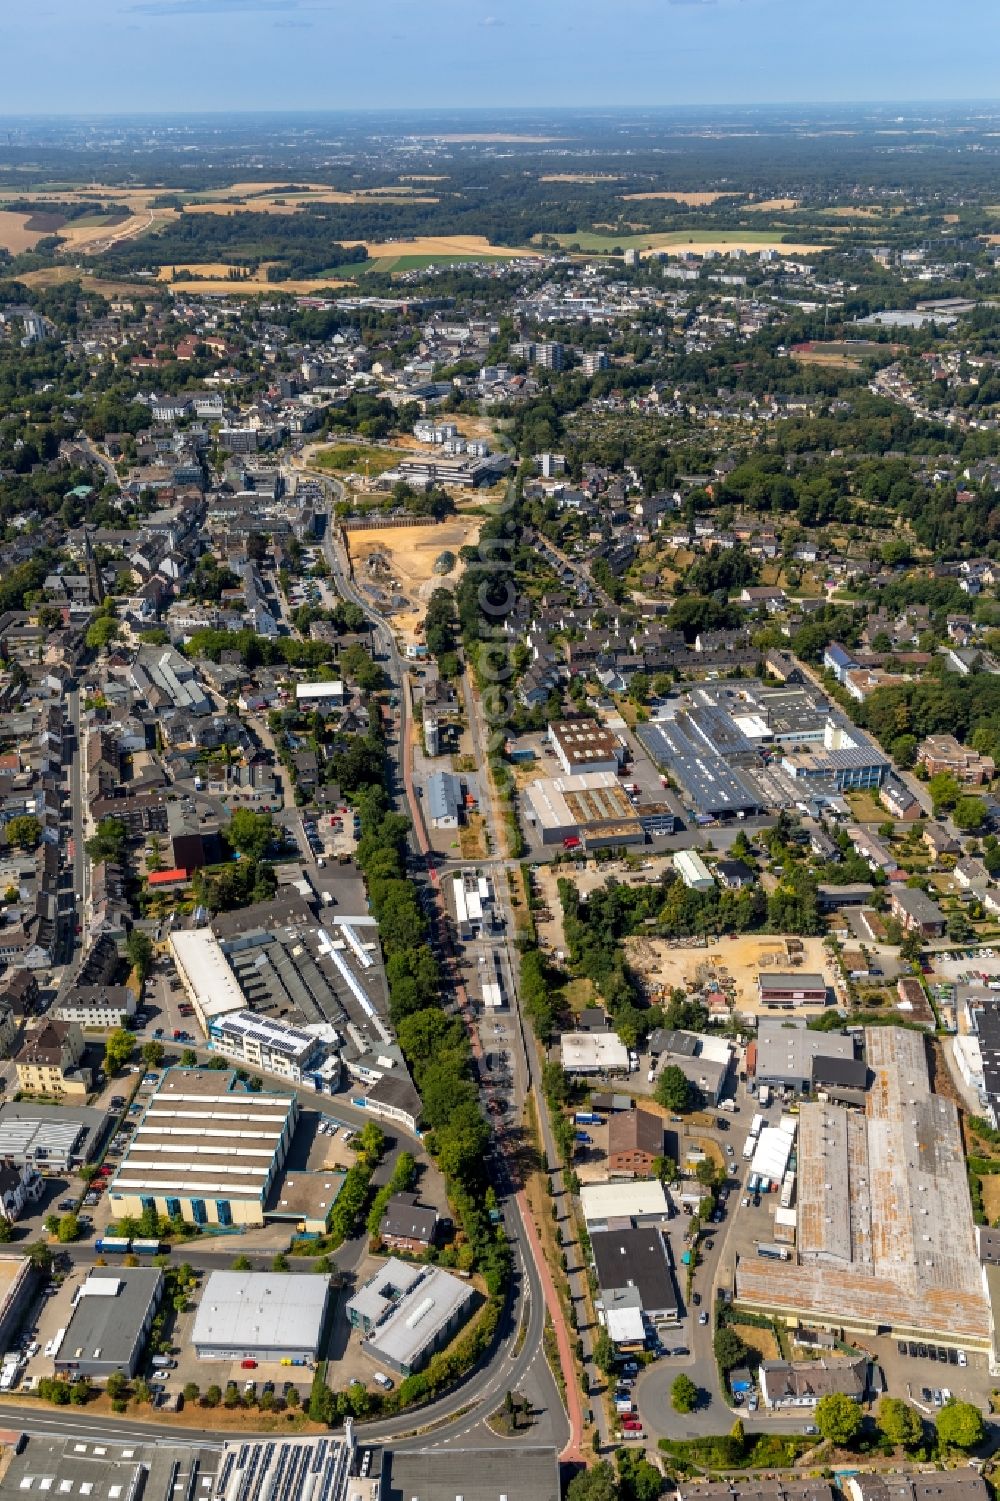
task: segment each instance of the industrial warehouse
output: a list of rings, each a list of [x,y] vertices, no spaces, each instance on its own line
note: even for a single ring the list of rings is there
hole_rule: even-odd
[[[896,1027],[873,1027],[864,1031],[869,1083],[864,1113],[831,1103],[802,1104],[798,1120],[797,1255],[785,1262],[742,1256],[736,1266],[736,1295],[741,1303],[778,1312],[832,1329],[871,1333],[887,1329],[898,1335],[932,1336],[941,1343],[989,1348],[991,1320],[976,1243],[956,1105],[931,1091],[922,1035]]]
[[[807,685],[769,685],[754,678],[701,684],[683,690],[679,702],[672,701],[665,715],[638,726],[636,733],[656,764],[674,780],[691,815],[704,822],[733,820],[815,799],[829,801],[854,788],[879,788],[888,776],[890,763],[867,736],[848,721],[819,691]]]
[[[273,1273],[214,1272],[209,1276],[194,1322],[192,1341],[199,1359],[312,1362],[318,1358],[328,1309],[330,1285],[328,1276]]]
[[[115,1216],[139,1218],[150,1207],[168,1218],[178,1216],[195,1225],[213,1224],[224,1228],[262,1225],[269,1192],[283,1166],[298,1116],[298,1103],[293,1095],[249,1091],[231,1073],[175,1068],[167,1071],[145,1112],[111,1184],[109,1196]]]

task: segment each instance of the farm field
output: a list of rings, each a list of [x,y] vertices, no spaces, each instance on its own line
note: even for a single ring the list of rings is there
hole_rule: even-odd
[[[647,979],[669,990],[674,987],[686,988],[690,983],[699,987],[707,980],[728,978],[733,982],[736,1009],[749,1014],[758,1014],[757,978],[759,973],[778,972],[823,973],[828,983],[832,983],[832,972],[822,938],[806,937],[794,941],[802,945],[799,963],[793,966],[789,960],[784,939],[779,935],[742,935],[735,938],[709,939],[706,947],[672,945],[665,940],[634,937],[626,939],[626,953],[629,963]],[[826,1008],[803,1006],[797,1014],[816,1014]]]
[[[463,546],[475,544],[483,524],[483,517],[468,516],[414,527],[380,528],[347,532],[347,546],[353,562],[355,582],[379,604],[378,593],[387,597],[394,592],[405,597],[406,605],[393,611],[391,616],[394,629],[408,642],[416,641],[430,595],[444,580],[433,572],[434,562],[444,550],[457,553]],[[367,563],[374,553],[387,558],[387,573],[376,572]],[[460,560],[446,578],[453,585],[461,575],[462,565]]]
[[[738,194],[712,191],[657,190],[623,194],[624,201],[643,201],[666,200],[675,201],[694,207],[710,205],[723,198],[738,196]]]
[[[740,207],[757,212],[784,212],[796,209],[799,205],[799,199],[784,197],[782,198],[771,198],[754,202],[746,202]]]
[[[363,245],[371,260],[383,260],[404,257],[428,257],[433,260],[442,257],[465,259],[480,258],[509,258],[521,256],[537,256],[540,252],[529,247],[517,249],[505,246],[494,246],[485,237],[473,235],[441,236],[430,235],[412,239],[402,239],[378,242],[345,240],[341,243],[349,245]]]
[[[664,250],[680,254],[690,251],[696,253],[773,250],[792,255],[817,254],[832,247],[828,244],[785,243],[768,231],[741,231],[723,232],[707,230],[703,232],[682,231],[658,232],[625,236],[585,231],[553,236],[564,247],[579,246],[581,251],[601,251],[608,253],[615,249],[637,249],[641,252]]]
[[[0,248],[8,251],[12,254],[18,254],[33,248],[47,233],[43,230],[30,230],[26,227],[31,216],[25,213],[8,210],[0,210]]]
[[[864,340],[822,342],[814,341],[792,346],[788,354],[801,363],[858,370],[865,359],[875,358],[887,363],[897,355],[901,346]]]
[[[539,181],[545,183],[588,184],[614,183],[621,179],[615,174],[587,173],[555,173],[540,176]]]

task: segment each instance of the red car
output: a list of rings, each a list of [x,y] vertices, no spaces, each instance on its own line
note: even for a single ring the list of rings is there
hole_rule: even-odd
[[[241,1368],[246,1369],[253,1369],[257,1368],[257,1360],[250,1358],[241,1360]]]

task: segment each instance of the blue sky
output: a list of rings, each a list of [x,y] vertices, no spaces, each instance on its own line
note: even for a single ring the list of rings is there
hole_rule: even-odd
[[[672,104],[992,98],[997,94],[1000,10],[992,0],[824,0],[422,0],[190,0],[40,0],[35,4],[0,3],[6,60],[0,106],[4,114],[476,106],[668,105]]]

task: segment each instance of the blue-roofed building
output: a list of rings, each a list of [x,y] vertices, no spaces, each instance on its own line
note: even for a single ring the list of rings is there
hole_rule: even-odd
[[[849,651],[837,642],[832,642],[825,649],[823,659],[823,667],[833,673],[842,685],[845,681],[847,672],[855,669],[858,665]]]
[[[453,774],[441,771],[433,773],[427,781],[427,807],[430,820],[435,828],[458,828],[462,803],[462,791],[460,779]]]

